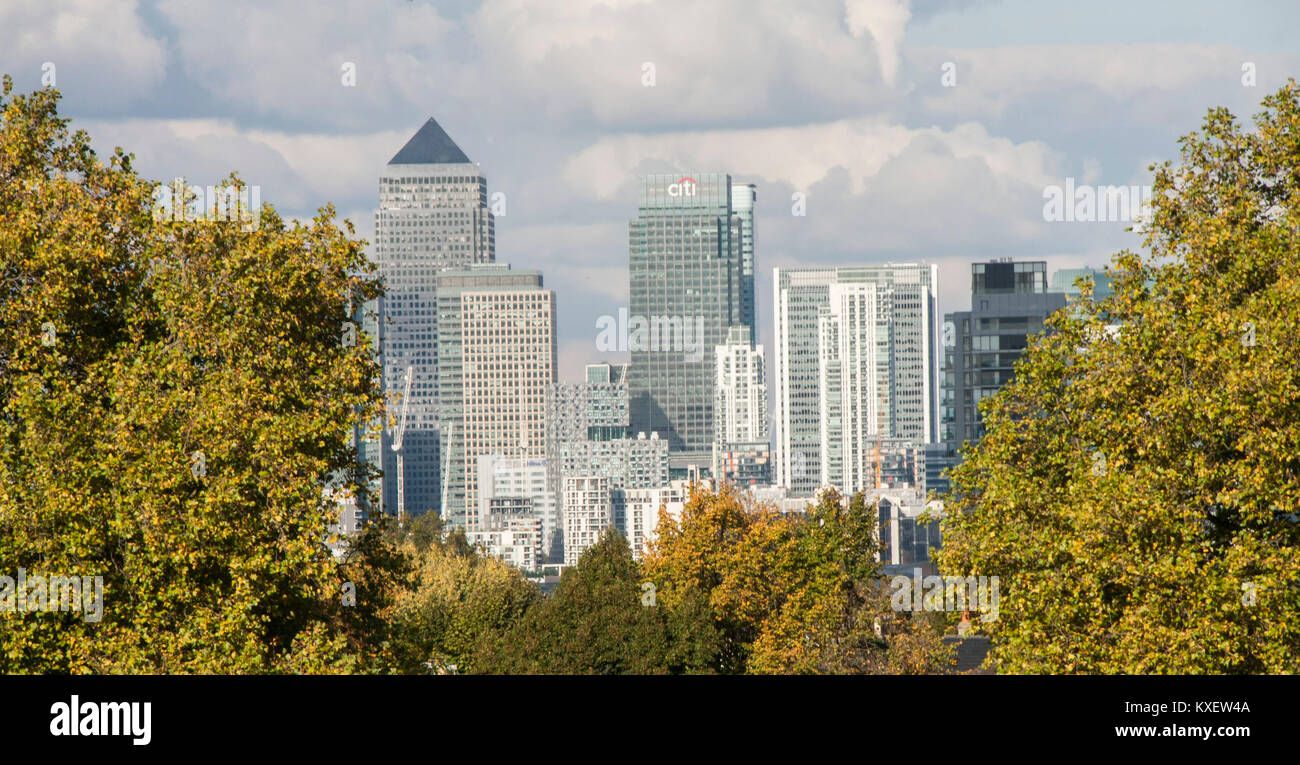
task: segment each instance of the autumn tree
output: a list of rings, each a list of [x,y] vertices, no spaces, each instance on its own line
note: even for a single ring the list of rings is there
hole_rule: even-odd
[[[765,506],[750,504],[732,487],[725,485],[716,492],[694,490],[679,519],[663,515],[645,561],[645,575],[657,584],[667,604],[698,600],[709,605],[722,641],[715,668],[730,673],[916,673],[940,671],[950,663],[949,650],[941,643],[942,622],[892,612],[878,556],[875,509],[861,493],[847,500],[834,491],[825,491],[801,513],[783,514]]]
[[[121,148],[104,162],[91,150],[88,136],[58,116],[56,90],[14,96],[7,76],[0,97],[0,572],[103,577],[103,619],[90,622],[81,613],[25,611],[0,617],[0,672],[317,672],[355,669],[342,598],[345,580],[324,542],[338,509],[324,491],[329,486],[364,497],[369,482],[351,447],[351,428],[380,414],[377,370],[364,337],[347,344],[349,310],[381,291],[349,224],[340,230],[329,206],[307,224],[288,224],[269,206],[255,212],[255,228],[230,222],[154,220],[152,184],[139,177]]]
[[[534,606],[511,630],[484,643],[480,671],[515,674],[684,674],[710,671],[719,642],[706,604],[694,598],[669,605],[659,599],[656,590],[645,586],[645,578],[624,537],[611,527],[596,544],[585,550],[575,565],[565,570],[553,596]]]
[[[1155,165],[1154,193],[1140,253],[1124,250],[1112,259],[1113,297],[1098,301],[1087,295],[1048,321],[1050,332],[1032,342],[1011,383],[981,409],[988,432],[955,472],[941,560],[944,573],[1001,577],[1000,617],[990,625],[994,657],[1003,671],[1058,673],[1271,673],[1300,671],[1300,419],[1300,153],[1300,89],[1293,81],[1265,100],[1250,132],[1224,108],[1210,110],[1200,130],[1180,139],[1181,163]]]
[[[517,570],[464,544],[464,532],[434,533],[442,524],[427,514],[410,525],[414,527],[398,548],[414,564],[411,581],[397,592],[389,615],[395,671],[414,673],[455,671],[464,674],[478,671],[480,646],[495,641],[499,635],[513,628],[541,599],[540,589]]]

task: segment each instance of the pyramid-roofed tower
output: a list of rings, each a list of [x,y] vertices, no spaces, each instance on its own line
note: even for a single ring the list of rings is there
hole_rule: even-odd
[[[470,159],[450,137],[434,118],[430,117],[427,121],[390,161],[388,165],[405,164],[449,164],[470,163]]]
[[[438,394],[440,361],[437,345],[437,275],[444,270],[494,262],[494,216],[488,204],[487,180],[480,169],[433,118],[429,118],[379,172],[379,205],[375,213],[375,259],[388,290],[376,306],[385,391],[392,408],[400,401],[407,414],[402,446],[403,468],[400,482],[393,450],[382,448],[383,506],[391,514],[400,504],[408,515],[441,511],[443,496]],[[404,392],[408,371],[411,377],[410,396]],[[463,497],[454,494],[449,501],[463,505]]]

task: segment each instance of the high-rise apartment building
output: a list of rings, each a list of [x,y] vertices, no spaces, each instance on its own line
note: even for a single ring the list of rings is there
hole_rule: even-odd
[[[561,491],[561,450],[566,446],[579,443],[612,441],[627,438],[629,434],[629,402],[626,379],[627,364],[598,363],[586,365],[584,383],[557,383],[547,390],[548,466],[551,490]]]
[[[626,380],[627,364],[588,364],[584,383],[557,383],[549,388],[547,398],[548,456],[547,460],[551,486],[558,494],[566,477],[602,477],[610,479],[611,489],[658,487],[669,482],[669,445],[657,433],[633,435],[629,429],[629,402]],[[552,546],[550,553],[557,560],[562,551]]]
[[[945,442],[954,453],[966,442],[973,444],[982,437],[983,427],[978,410],[978,402],[993,395],[1013,377],[1013,367],[1027,346],[1028,336],[1041,332],[1047,316],[1066,305],[1066,294],[1048,291],[1045,261],[1016,262],[1006,259],[972,264],[971,310],[945,314],[943,331],[944,347],[943,425]]]
[[[622,525],[621,529],[628,542],[634,557],[639,559],[645,552],[648,544],[654,540],[661,513],[680,520],[685,505],[689,498],[689,483],[684,480],[676,480],[664,485],[652,488],[625,489],[617,494],[616,502],[621,508]]]
[[[437,277],[436,300],[439,358],[439,398],[444,520],[476,531],[479,502],[477,461],[479,456],[494,454],[517,459],[546,459],[546,395],[556,377],[555,293],[544,288],[538,271],[512,271],[507,264],[485,264],[441,272]]]
[[[865,479],[875,474],[876,442],[882,439],[903,439],[921,444],[937,441],[937,265],[885,264],[877,266],[774,268],[776,483],[794,493],[809,496],[824,483],[849,492],[870,486]]]
[[[751,338],[757,343],[757,312],[755,288],[755,239],[754,210],[756,202],[756,186],[752,184],[734,184],[732,188],[732,208],[734,217],[739,221],[741,238],[742,275],[741,288],[741,321],[750,331]]]
[[[585,550],[598,542],[606,529],[614,525],[614,492],[609,478],[603,477],[572,476],[563,478],[562,502],[565,524],[564,564],[575,565]]]
[[[640,179],[638,214],[629,224],[631,364],[629,374],[631,432],[659,433],[676,453],[709,459],[714,435],[714,349],[725,342],[729,327],[748,324],[745,294],[753,292],[753,274],[745,275],[746,231],[750,238],[749,257],[752,262],[753,187],[733,187],[729,176],[721,173],[696,173],[685,175],[649,175]],[[741,207],[736,207],[734,189],[743,188]]]
[[[435,278],[440,269],[494,261],[494,219],[488,207],[485,176],[431,117],[389,162],[380,175],[379,208],[375,213],[376,261],[388,291],[375,310],[385,319],[379,324],[386,396],[394,413],[401,411],[408,371],[411,379],[402,450],[404,476],[400,476],[408,515],[440,509],[437,348]],[[395,512],[399,478],[394,453],[384,447],[384,504],[387,512]]]
[[[487,554],[525,570],[534,570],[546,560],[549,541],[556,536],[562,522],[555,493],[547,488],[546,460],[510,458],[493,454],[478,456],[478,519],[476,530],[468,533],[469,542],[482,545]]]
[[[715,479],[743,486],[771,483],[771,449],[769,439],[766,374],[763,346],[754,344],[749,325],[740,325],[729,328],[726,344],[715,347],[715,434],[712,459],[712,474]]]
[[[763,346],[753,344],[750,328],[744,324],[729,329],[725,343],[715,348],[715,443],[759,442],[768,440],[767,394]]]

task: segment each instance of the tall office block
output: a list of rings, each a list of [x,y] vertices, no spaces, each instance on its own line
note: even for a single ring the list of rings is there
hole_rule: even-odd
[[[1045,261],[1014,262],[1009,258],[972,265],[971,311],[945,314],[944,339],[945,348],[943,412],[944,440],[954,451],[965,442],[976,443],[984,432],[978,409],[979,402],[995,393],[1013,377],[1013,366],[1026,349],[1028,336],[1043,331],[1045,318],[1066,304],[1066,294],[1048,291]]]
[[[751,337],[755,343],[758,338],[756,316],[755,275],[756,271],[754,209],[756,202],[756,186],[752,184],[734,184],[732,188],[732,206],[733,214],[740,224],[742,268],[741,295],[741,322],[749,328]]]
[[[411,380],[405,433],[402,446],[405,474],[402,478],[407,512],[413,515],[440,508],[437,350],[436,346],[435,277],[440,269],[494,261],[494,220],[487,204],[486,177],[431,117],[387,164],[380,176],[379,208],[375,213],[376,262],[389,291],[381,302],[385,321],[381,326],[385,392],[393,412],[400,412],[409,369]],[[395,509],[398,480],[395,455],[384,449],[384,504],[390,512]]]
[[[873,266],[774,269],[776,473],[777,485],[808,496],[826,481],[846,491],[860,484],[867,474],[862,461],[866,453],[874,460],[876,439],[904,439],[921,444],[937,441],[937,266],[915,264],[888,264]]]
[[[752,273],[746,288],[744,231],[752,228],[752,203],[748,212],[736,210],[730,176],[720,173],[685,175],[652,175],[641,178],[637,217],[629,223],[630,291],[629,349],[631,353],[629,380],[631,431],[660,434],[676,453],[709,457],[714,435],[714,348],[725,342],[729,327],[746,323],[745,290],[752,292]]]
[[[439,425],[442,441],[443,519],[476,531],[479,507],[477,457],[492,454],[523,460],[546,458],[546,395],[556,376],[555,293],[544,289],[539,271],[512,271],[506,264],[485,264],[441,272],[437,277],[436,300],[439,358]]]

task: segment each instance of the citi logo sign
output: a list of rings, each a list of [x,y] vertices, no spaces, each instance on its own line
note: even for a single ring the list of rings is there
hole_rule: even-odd
[[[667,187],[669,197],[692,197],[696,196],[697,186],[696,181],[690,177],[684,177]]]

